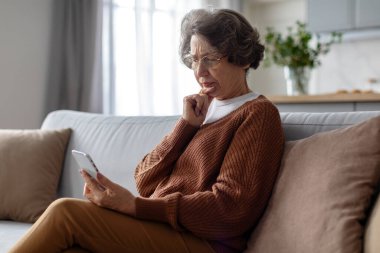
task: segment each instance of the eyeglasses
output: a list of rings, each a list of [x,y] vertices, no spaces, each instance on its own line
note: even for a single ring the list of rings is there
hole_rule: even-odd
[[[208,69],[211,68],[215,67],[218,63],[219,64],[222,58],[227,57],[225,56],[218,57],[211,55],[207,55],[201,58],[200,60],[195,58],[191,55],[189,54],[185,56],[184,61],[185,65],[194,70],[196,70],[199,66],[202,63],[204,67]]]

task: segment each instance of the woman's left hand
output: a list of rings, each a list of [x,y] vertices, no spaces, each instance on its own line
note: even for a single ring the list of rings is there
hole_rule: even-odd
[[[135,201],[136,197],[128,190],[110,180],[103,175],[97,172],[97,179],[95,179],[88,174],[85,170],[81,170],[81,174],[85,181],[84,189],[83,194],[88,200],[97,205],[103,207],[107,208],[127,214],[135,217],[136,210]]]

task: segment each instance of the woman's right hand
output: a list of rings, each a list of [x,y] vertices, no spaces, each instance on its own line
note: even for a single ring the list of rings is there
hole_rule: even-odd
[[[204,94],[193,94],[195,95],[191,95],[184,97],[183,102],[183,113],[182,118],[184,119],[190,124],[194,126],[199,127],[203,122],[206,116],[211,99],[208,95]]]
[[[97,205],[103,207],[107,208],[127,214],[135,217],[136,211],[136,207],[135,202],[136,198],[130,191],[115,183],[103,175],[97,172],[97,178],[95,179],[88,174],[85,170],[81,170],[81,174],[85,181],[84,187],[83,194],[88,200]]]

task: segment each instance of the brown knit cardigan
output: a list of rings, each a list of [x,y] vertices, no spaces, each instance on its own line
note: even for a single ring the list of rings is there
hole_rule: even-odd
[[[248,235],[263,213],[268,202],[278,172],[284,145],[284,136],[278,111],[274,105],[262,95],[256,99],[248,102],[226,116],[213,123],[203,125],[199,128],[193,127],[181,118],[177,123],[172,133],[166,136],[163,140],[151,153],[147,154],[138,166],[135,173],[137,188],[141,196],[136,199],[136,214],[139,218],[169,223],[175,230],[186,230],[191,232],[195,235],[208,240],[216,252],[240,252],[245,249]]]

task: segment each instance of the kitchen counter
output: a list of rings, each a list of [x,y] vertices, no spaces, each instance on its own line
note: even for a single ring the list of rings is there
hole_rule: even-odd
[[[276,96],[266,96],[283,112],[292,112],[296,111],[305,112],[320,112],[343,111],[365,111],[380,110],[380,93],[338,93],[334,94],[309,95],[291,96],[286,96],[282,95]]]
[[[283,95],[273,96],[268,96],[268,99],[277,104],[286,103],[324,103],[347,102],[376,102],[374,101],[380,102],[380,93],[338,93],[334,94],[310,95],[288,96]]]

